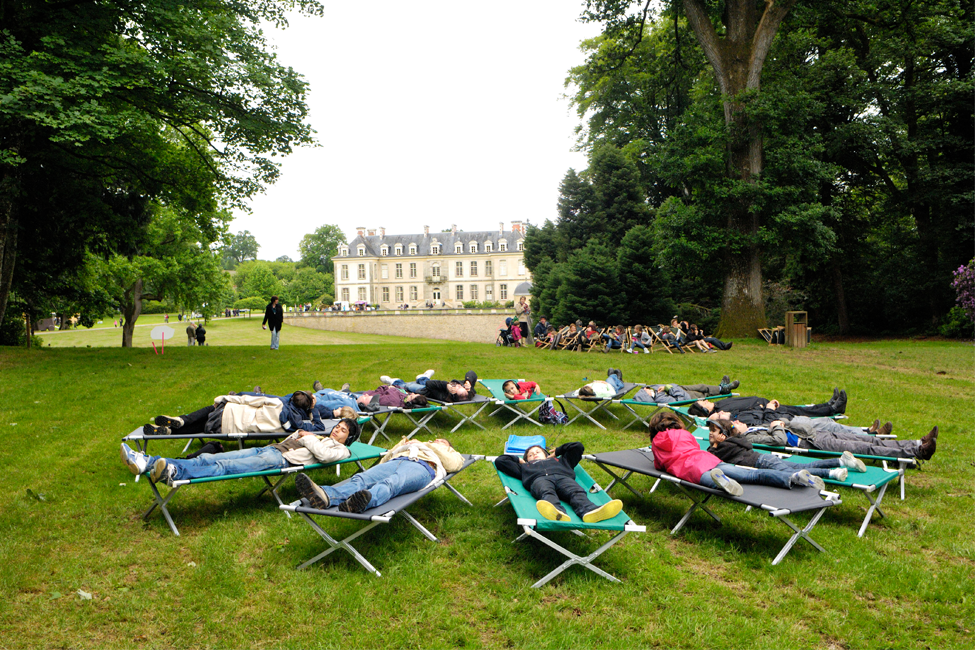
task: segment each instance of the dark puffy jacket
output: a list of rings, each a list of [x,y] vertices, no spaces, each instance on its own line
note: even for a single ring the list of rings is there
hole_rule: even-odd
[[[737,436],[728,438],[716,445],[711,445],[707,451],[722,460],[722,462],[733,464],[750,466],[754,467],[758,460],[758,453],[753,450],[752,444],[748,441]]]
[[[283,397],[279,397],[283,405],[280,417],[281,424],[284,431],[293,432],[298,430],[315,431],[324,431],[325,427],[316,409],[312,409],[311,414],[298,408],[291,403],[292,394]],[[270,395],[265,395],[268,397],[275,397]],[[306,418],[311,421],[306,422]]]
[[[520,479],[525,487],[530,490],[533,483],[540,477],[551,475],[567,476],[575,479],[574,467],[580,462],[585,447],[579,442],[571,442],[559,446],[555,451],[556,458],[550,458],[532,462],[520,463],[519,458],[511,455],[501,455],[494,461],[498,470],[510,476]]]

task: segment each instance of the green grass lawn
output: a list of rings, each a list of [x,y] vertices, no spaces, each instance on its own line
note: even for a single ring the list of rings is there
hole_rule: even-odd
[[[268,337],[253,320],[213,323],[213,347],[199,349],[173,344],[162,357],[145,348],[117,349],[118,330],[46,335],[82,347],[34,350],[0,349],[0,431],[5,432],[0,461],[0,648],[205,647],[493,647],[970,648],[975,630],[973,347],[965,343],[892,341],[858,344],[815,344],[803,351],[737,341],[732,352],[707,355],[613,355],[539,352],[481,345],[355,336],[285,328],[280,352],[267,350]],[[538,591],[528,587],[565,559],[533,540],[511,543],[520,534],[509,506],[493,507],[504,495],[491,465],[479,462],[454,481],[474,507],[439,489],[409,511],[441,540],[432,544],[404,520],[376,528],[354,542],[383,574],[374,578],[342,551],[301,572],[294,567],[326,547],[303,522],[285,517],[252,479],[183,488],[170,506],[182,536],[174,537],[159,514],[140,519],[151,498],[147,482],[137,483],[118,459],[119,438],[159,413],[178,414],[210,402],[215,395],[259,385],[272,394],[307,388],[316,377],[328,386],[376,387],[381,373],[408,377],[433,366],[439,378],[459,377],[470,367],[486,378],[533,378],[551,395],[604,375],[609,365],[621,368],[627,381],[716,382],[725,372],[741,380],[741,391],[796,403],[826,400],[835,385],[847,388],[851,425],[889,418],[900,437],[917,437],[940,425],[939,453],[919,471],[910,471],[905,502],[891,489],[884,502],[887,518],[873,522],[862,540],[855,536],[867,502],[858,492],[840,491],[844,502],[826,513],[812,534],[828,551],[822,555],[801,541],[778,567],[769,564],[790,532],[769,517],[722,501],[712,505],[724,526],[698,512],[676,537],[668,534],[689,503],[668,485],[641,499],[619,489],[627,513],[648,532],[630,535],[596,562],[624,582],[616,585],[575,566]],[[551,443],[581,440],[592,453],[647,445],[646,434],[613,423],[607,432],[585,425],[544,429]],[[449,437],[461,452],[498,454],[508,433],[538,434],[526,424],[499,431],[507,419],[483,417],[487,432],[468,427]],[[593,551],[610,536],[597,532],[588,539],[557,533],[554,540],[582,555]],[[325,529],[342,538],[358,527],[352,522],[328,521]],[[181,445],[157,441],[155,449],[177,456]],[[590,463],[586,468],[604,486],[609,480]],[[314,474],[322,482],[337,481],[334,471]],[[297,498],[292,484],[285,484],[282,498]],[[646,491],[651,481],[638,477],[632,484]],[[85,343],[82,335],[116,343]],[[445,434],[453,423],[436,417]]]

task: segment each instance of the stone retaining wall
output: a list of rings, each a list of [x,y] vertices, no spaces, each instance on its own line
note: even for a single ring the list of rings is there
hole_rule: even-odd
[[[494,343],[506,317],[514,317],[513,310],[472,310],[426,309],[420,310],[396,310],[369,312],[286,312],[284,322],[290,325],[322,330],[449,340],[471,342]]]

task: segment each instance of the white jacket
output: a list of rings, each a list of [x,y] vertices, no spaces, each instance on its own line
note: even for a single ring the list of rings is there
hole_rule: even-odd
[[[351,456],[349,448],[329,437],[325,437],[307,433],[299,438],[299,433],[294,433],[285,440],[297,439],[304,447],[283,452],[283,458],[293,465],[306,465],[314,463],[330,463],[345,459]]]
[[[423,460],[435,465],[436,475],[432,482],[441,480],[449,473],[458,471],[463,467],[464,461],[463,456],[452,448],[432,441],[428,442],[409,440],[404,436],[399,443],[385,454],[379,462],[383,463],[393,459],[405,457],[414,460]]]

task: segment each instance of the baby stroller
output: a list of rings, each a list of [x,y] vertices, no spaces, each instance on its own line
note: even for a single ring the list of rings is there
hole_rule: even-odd
[[[515,346],[515,340],[511,330],[512,319],[510,317],[505,320],[506,327],[499,330],[498,336],[496,340],[496,346]]]

